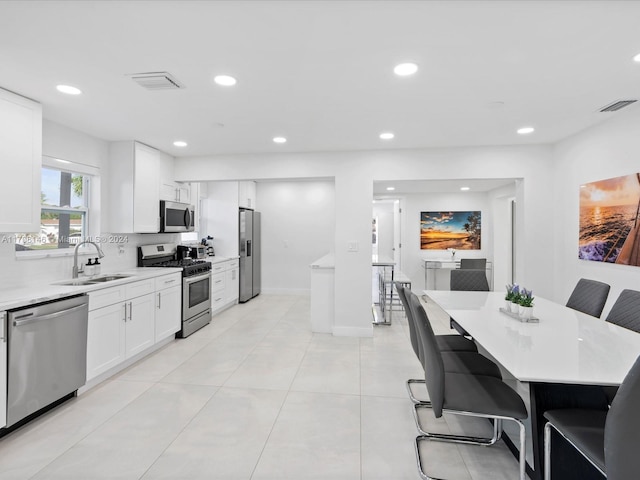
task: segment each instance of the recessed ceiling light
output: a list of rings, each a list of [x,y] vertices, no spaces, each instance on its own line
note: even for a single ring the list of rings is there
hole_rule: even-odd
[[[399,76],[407,76],[415,74],[418,70],[418,66],[414,63],[405,63],[396,65],[394,69],[394,73]]]
[[[517,130],[517,133],[522,135],[529,134],[535,131],[536,130],[532,127],[522,127]]]
[[[636,62],[640,62],[640,53],[636,55],[633,58],[634,61]]]
[[[214,82],[219,85],[224,86],[232,86],[236,84],[237,82],[236,78],[233,77],[228,75],[218,75],[214,77]]]
[[[282,144],[287,142],[287,139],[284,137],[274,137],[273,140],[274,143],[277,143]]]
[[[56,88],[59,92],[71,95],[78,95],[82,93],[82,91],[76,87],[75,87],[68,85],[57,85]]]
[[[390,140],[394,138],[396,136],[391,132],[384,132],[379,135],[379,138],[385,140]]]
[[[470,187],[464,186],[459,188],[461,189],[459,190],[464,191],[469,191],[470,189]]]
[[[386,190],[389,191],[394,191],[395,189],[395,187],[389,186],[391,187],[387,187]]]
[[[187,142],[183,141],[174,141],[173,144],[174,146],[179,147],[185,147],[187,146]]]

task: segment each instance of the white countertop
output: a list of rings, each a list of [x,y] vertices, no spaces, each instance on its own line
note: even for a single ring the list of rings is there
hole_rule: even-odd
[[[539,297],[535,297],[533,314],[540,319],[539,323],[524,323],[499,311],[505,304],[503,292],[457,292],[426,289],[425,293],[459,324],[485,349],[519,381],[576,384],[615,385],[620,384],[640,353],[640,334]]]
[[[335,268],[335,258],[333,253],[330,253],[316,260],[309,265],[313,269],[331,269]]]
[[[231,260],[234,260],[239,258],[238,256],[234,257],[213,256],[209,256],[205,258],[202,260],[208,261],[213,264],[215,264]]]
[[[0,310],[13,309],[84,293],[110,287],[174,273],[180,273],[182,269],[178,268],[154,267],[141,267],[115,272],[101,272],[101,276],[114,274],[131,275],[127,277],[98,284],[74,285],[68,286],[54,284],[65,280],[53,282],[42,283],[35,280],[30,286],[4,289],[0,292]]]

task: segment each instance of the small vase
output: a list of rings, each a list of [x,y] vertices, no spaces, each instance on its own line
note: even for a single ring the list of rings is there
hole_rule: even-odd
[[[513,303],[509,300],[505,300],[505,305],[504,309],[506,312],[510,312],[511,310],[511,303]]]
[[[519,306],[517,303],[513,302],[511,302],[510,307],[510,311],[513,313],[518,314],[519,312]]]
[[[533,311],[533,307],[520,306],[519,316],[523,321],[527,321],[531,320]]]

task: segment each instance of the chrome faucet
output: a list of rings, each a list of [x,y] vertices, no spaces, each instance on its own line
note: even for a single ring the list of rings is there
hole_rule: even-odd
[[[91,244],[95,246],[99,256],[99,258],[103,258],[105,256],[102,250],[99,245],[92,241],[82,241],[76,245],[74,252],[74,263],[72,271],[72,278],[78,278],[78,274],[83,270],[79,269],[77,264],[78,258],[78,250],[81,245],[86,244]]]

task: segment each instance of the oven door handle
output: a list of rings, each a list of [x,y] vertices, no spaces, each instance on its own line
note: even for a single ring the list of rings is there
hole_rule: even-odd
[[[200,281],[206,278],[210,278],[212,273],[208,272],[205,274],[189,277],[184,278],[184,283],[186,284],[190,284],[195,282]]]

